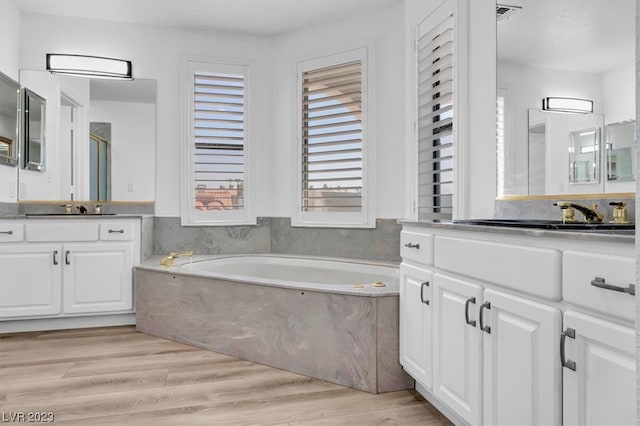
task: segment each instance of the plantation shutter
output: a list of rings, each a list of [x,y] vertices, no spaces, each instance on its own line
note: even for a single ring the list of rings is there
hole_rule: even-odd
[[[194,205],[197,210],[241,210],[244,206],[245,157],[245,81],[243,75],[230,74],[224,73],[194,72],[194,114],[193,118],[194,132]]]
[[[302,211],[321,212],[362,212],[363,168],[362,86],[362,64],[359,60],[334,66],[302,72]]]
[[[454,128],[454,56],[453,15],[449,14],[441,21],[419,33],[417,42],[418,84],[418,117],[417,121],[418,133],[418,220],[452,220],[453,189],[454,141],[453,132]]]

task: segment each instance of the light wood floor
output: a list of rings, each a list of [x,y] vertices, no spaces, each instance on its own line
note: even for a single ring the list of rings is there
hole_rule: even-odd
[[[138,333],[131,327],[103,328],[0,335],[0,419],[16,412],[54,412],[56,425],[341,425],[447,425],[452,424],[413,390],[373,395],[281,370]]]

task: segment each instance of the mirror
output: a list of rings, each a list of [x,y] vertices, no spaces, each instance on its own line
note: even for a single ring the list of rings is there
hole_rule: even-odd
[[[619,146],[628,151],[616,152],[614,162],[609,156],[609,125],[635,119],[635,2],[628,0],[593,0],[585,3],[568,0],[510,0],[507,6],[497,2],[497,196],[552,196],[561,195],[634,192],[633,177],[619,178],[620,170],[609,170],[612,166],[629,170],[627,153],[634,150],[631,145]],[[544,97],[563,97],[593,100],[595,114],[563,114],[540,111]],[[595,129],[594,137],[598,135],[597,147],[583,147],[587,142],[579,135],[588,129]]]
[[[155,80],[139,79],[129,81],[94,79],[53,75],[46,71],[20,70],[20,83],[41,93],[47,102],[47,145],[46,149],[47,169],[43,176],[35,176],[27,171],[20,170],[19,201],[55,200],[71,201],[153,202],[155,198],[156,85]],[[106,139],[102,131],[108,127],[109,131]]]
[[[614,181],[621,182],[634,180],[635,160],[636,155],[635,152],[636,147],[635,134],[635,121],[625,121],[627,122],[614,123],[607,126],[606,135],[607,181]]]
[[[570,132],[569,157],[569,184],[581,184],[598,183],[600,179],[600,172],[600,128],[588,128]]]
[[[2,73],[0,73],[0,165],[16,166],[18,162],[19,128],[20,94],[20,87],[19,83]]]
[[[22,167],[26,169],[41,172],[45,170],[45,142],[46,138],[45,134],[46,100],[28,88],[23,88],[23,120],[22,137],[23,149],[22,153],[23,163]]]

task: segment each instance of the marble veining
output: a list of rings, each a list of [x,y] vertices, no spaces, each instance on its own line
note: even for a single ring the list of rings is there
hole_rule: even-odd
[[[189,344],[373,393],[407,389],[413,386],[413,380],[403,372],[398,360],[398,296],[368,297],[275,287],[177,274],[175,270],[162,272],[137,268],[135,272],[137,329],[145,333]]]

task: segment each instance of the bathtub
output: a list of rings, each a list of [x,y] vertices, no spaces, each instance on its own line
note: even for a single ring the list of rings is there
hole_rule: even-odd
[[[161,267],[157,258],[135,268],[134,275],[136,298],[136,327],[141,332],[177,341],[373,393],[412,388],[413,380],[404,373],[398,361],[398,269],[395,265],[376,262],[324,258],[266,255],[230,256],[179,258],[176,267]]]

